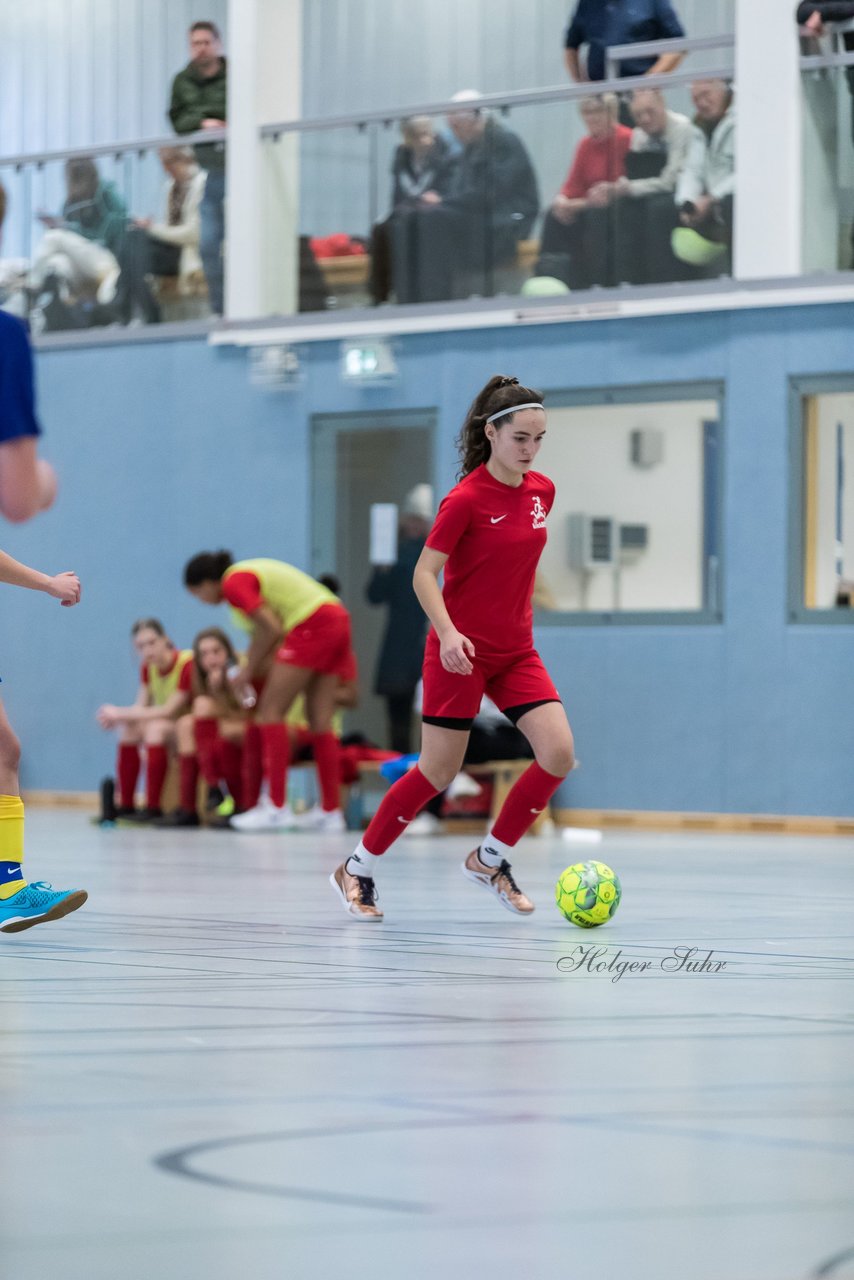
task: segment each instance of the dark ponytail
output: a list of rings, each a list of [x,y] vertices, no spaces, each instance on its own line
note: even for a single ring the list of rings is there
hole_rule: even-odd
[[[232,554],[224,549],[216,552],[201,552],[186,563],[184,571],[184,586],[189,587],[196,587],[207,581],[218,583],[233,562]]]
[[[493,414],[516,405],[535,403],[541,404],[543,400],[542,392],[520,385],[518,379],[497,374],[490,379],[473,401],[456,442],[461,462],[460,477],[465,476],[490,458],[491,446],[485,432],[487,418]],[[502,426],[512,420],[513,414],[506,414],[497,425]]]

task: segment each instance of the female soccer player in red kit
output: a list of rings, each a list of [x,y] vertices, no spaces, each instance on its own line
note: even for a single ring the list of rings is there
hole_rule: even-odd
[[[413,587],[431,623],[424,660],[423,728],[420,761],[389,790],[354,853],[329,877],[349,914],[362,921],[380,920],[373,875],[380,858],[429,799],[453,780],[462,763],[470,728],[485,692],[529,740],[536,758],[510,792],[488,836],[463,862],[463,874],[493,892],[508,910],[527,916],[534,905],[517,886],[509,862],[513,849],[573,766],[573,739],[560,698],[533,645],[531,601],[537,565],[546,542],[546,520],[554,498],[554,483],[531,468],[546,432],[542,394],[519,385],[517,379],[497,376],[491,379],[472,403],[459,439],[462,479],[443,501],[414,572]],[[444,588],[437,581],[444,569]]]

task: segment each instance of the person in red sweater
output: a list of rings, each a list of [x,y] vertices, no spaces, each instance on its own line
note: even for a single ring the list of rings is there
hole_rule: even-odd
[[[543,228],[538,274],[561,278],[573,289],[613,283],[613,254],[609,234],[610,220],[608,212],[595,190],[603,183],[614,183],[625,174],[625,159],[630,147],[632,131],[618,122],[618,102],[615,94],[583,98],[579,108],[589,135],[578,144],[568,176],[546,215]]]

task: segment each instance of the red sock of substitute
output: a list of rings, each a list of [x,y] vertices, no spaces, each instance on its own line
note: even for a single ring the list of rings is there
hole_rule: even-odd
[[[262,778],[262,764],[261,737],[258,725],[251,723],[247,725],[243,747],[243,760],[242,793],[243,804],[246,809],[254,807],[258,802]]]
[[[424,776],[416,765],[394,784],[386,794],[366,831],[361,843],[367,851],[376,856],[384,853],[409,823],[416,816],[427,801],[438,793],[438,789]]]
[[[179,808],[188,813],[195,813],[197,808],[197,788],[199,773],[198,757],[194,754],[188,755],[181,754],[179,758]]]
[[[231,741],[220,738],[217,744],[217,753],[220,776],[224,779],[225,783],[238,811],[243,808],[242,763],[242,751],[239,745]]]
[[[219,772],[216,759],[216,746],[218,738],[218,730],[217,719],[210,717],[197,717],[194,721],[194,732],[200,771],[202,776],[209,787],[215,787],[219,781]]]
[[[168,753],[166,747],[154,745],[147,747],[146,768],[146,804],[149,809],[160,809],[162,792],[166,776],[168,764]]]
[[[534,760],[512,787],[484,844],[486,847],[490,837],[512,848],[526,832],[549,801],[563,780],[545,771]]]
[[[286,778],[290,755],[288,734],[284,723],[260,724],[262,748],[263,775],[268,784],[270,799],[273,805],[279,808],[284,807],[286,794]]]
[[[337,810],[340,806],[340,742],[332,731],[320,734],[313,735],[313,752],[318,778],[322,810],[327,811]]]
[[[130,809],[134,807],[135,793],[140,771],[141,764],[139,748],[135,745],[122,743],[118,746],[117,774],[119,793],[119,803],[122,808]]]

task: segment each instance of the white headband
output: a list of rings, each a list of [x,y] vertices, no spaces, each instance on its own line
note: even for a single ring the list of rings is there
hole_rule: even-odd
[[[518,412],[525,409],[539,409],[545,412],[543,404],[536,402],[528,402],[518,405],[516,405],[505,408],[487,417],[486,422],[490,423],[505,415]]]

